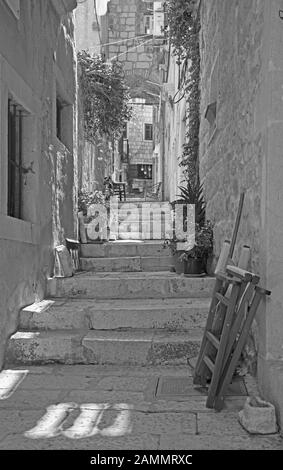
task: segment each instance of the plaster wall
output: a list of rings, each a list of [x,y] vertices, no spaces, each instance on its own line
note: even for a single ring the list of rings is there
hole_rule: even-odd
[[[64,237],[76,237],[75,213],[77,176],[76,169],[76,153],[77,149],[76,132],[76,63],[74,49],[72,15],[68,13],[69,0],[58,1],[55,8],[52,1],[38,0],[25,0],[21,5],[19,18],[16,17],[4,1],[0,2],[0,196],[0,369],[3,364],[6,339],[17,327],[18,314],[21,307],[43,298],[45,291],[45,282],[48,275],[52,274],[53,264],[53,247],[64,241]],[[22,201],[23,209],[23,220],[7,216],[7,108],[9,95],[26,110],[23,129],[23,165],[27,167],[33,162],[34,173],[31,172],[24,176]],[[64,144],[56,137],[56,97],[59,93],[64,100],[66,112],[64,122]],[[63,17],[56,11],[60,7]],[[72,0],[71,11],[75,4]]]
[[[163,86],[162,98],[164,103],[163,112],[161,119],[164,120],[164,137],[163,148],[164,170],[164,194],[165,200],[173,201],[177,199],[180,192],[179,187],[184,183],[184,178],[182,169],[179,165],[179,159],[182,154],[186,136],[186,100],[182,96],[182,90],[178,92],[179,84],[180,69],[176,62],[176,58],[172,53],[169,60],[168,82]]]
[[[88,50],[92,54],[100,54],[100,37],[99,33],[100,29],[100,17],[96,18],[93,0],[86,0],[85,2],[79,3],[75,11],[74,17],[75,23],[75,28],[76,46],[77,50]]]

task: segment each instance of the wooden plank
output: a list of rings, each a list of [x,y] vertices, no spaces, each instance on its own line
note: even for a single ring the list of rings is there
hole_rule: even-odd
[[[230,246],[231,244],[229,240],[225,240],[222,247],[220,254],[215,270],[215,275],[222,272],[224,273],[228,262],[229,254],[230,250]]]
[[[224,282],[226,282],[233,285],[234,284],[240,284],[240,279],[233,279],[225,274],[223,273],[217,273],[216,276],[216,278]]]
[[[212,373],[214,372],[215,366],[211,359],[207,356],[204,356],[204,359],[203,359],[205,363]]]
[[[209,387],[207,400],[206,405],[208,408],[212,408],[214,403],[215,395],[219,384],[219,380],[221,375],[223,361],[228,340],[233,317],[235,312],[235,308],[238,297],[240,286],[235,285],[232,289],[230,301],[227,310],[221,335],[219,348],[216,357],[213,376],[212,374],[211,382]]]
[[[229,305],[230,301],[230,299],[226,297],[219,293],[215,293],[217,294],[215,296],[217,300],[227,306]]]
[[[235,246],[239,228],[242,212],[244,201],[245,194],[243,191],[240,196],[239,204],[237,214],[235,223],[232,237],[231,242],[229,256],[232,260],[233,257]]]
[[[219,384],[215,401],[214,407],[218,412],[223,408],[224,402],[224,398],[227,388],[231,382],[235,370],[243,348],[245,344],[248,333],[250,329],[258,307],[264,295],[270,295],[271,292],[257,286],[255,288],[255,294],[250,308],[244,325],[241,332],[234,350],[232,356],[230,356],[230,360],[226,362]]]
[[[235,266],[228,265],[226,270],[229,275],[235,277],[244,281],[249,282],[252,280],[255,275],[255,274]]]
[[[215,296],[217,292],[221,289],[223,283],[221,279],[216,279],[211,302],[208,314],[207,320],[203,337],[197,361],[195,368],[193,382],[196,385],[202,384],[206,385],[206,379],[204,378],[204,374],[206,369],[203,365],[203,360],[204,352],[206,348],[207,344],[206,332],[211,330],[213,325],[216,309],[218,302]]]
[[[224,360],[223,361],[222,370],[224,370],[226,362],[228,361],[231,354],[237,338],[241,330],[241,327],[244,321],[246,312],[247,312],[247,308],[250,303],[253,296],[255,289],[255,287],[251,282],[247,287],[247,288],[241,299],[240,304],[238,307],[238,311],[230,331],[229,338],[225,352]]]
[[[206,334],[207,339],[208,339],[218,351],[220,343],[219,341],[211,332],[207,331]]]
[[[251,254],[251,250],[249,246],[244,244],[241,250],[237,266],[242,269],[247,270],[249,265]]]

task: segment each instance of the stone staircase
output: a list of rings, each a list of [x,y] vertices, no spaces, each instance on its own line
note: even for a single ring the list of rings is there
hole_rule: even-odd
[[[170,220],[172,212],[170,204],[167,202],[139,202],[120,203],[118,205],[119,209],[118,218],[118,239],[125,240],[147,240],[171,238],[170,233],[171,224]]]
[[[152,271],[170,271],[172,264],[172,258],[170,248],[160,241],[152,241],[151,243],[137,242],[139,241],[132,242],[127,241],[123,242],[110,242],[106,244],[87,244],[81,245],[81,259],[80,257],[81,268],[83,271],[106,272],[129,272]]]
[[[81,263],[83,271],[70,278],[52,278],[48,280],[48,292],[47,299],[22,309],[20,313],[18,330],[10,339],[7,349],[6,364],[43,364],[47,363],[141,365],[186,364],[187,358],[197,356],[205,323],[214,282],[213,278],[189,278],[169,271],[171,263],[171,253],[162,241],[141,242],[117,242],[102,244],[87,244],[81,246]]]

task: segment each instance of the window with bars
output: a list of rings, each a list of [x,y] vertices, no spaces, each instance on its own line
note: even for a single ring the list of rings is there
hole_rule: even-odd
[[[137,167],[137,178],[142,179],[151,179],[152,177],[152,165],[148,164],[138,164]]]
[[[60,100],[57,96],[56,101],[56,134],[58,139],[61,140],[62,130],[62,105]]]
[[[22,215],[22,194],[23,174],[22,176],[23,168],[22,164],[23,142],[23,121],[25,113],[23,108],[10,97],[8,100],[8,180],[7,209],[7,215],[13,217],[21,219]]]
[[[144,140],[148,140],[152,141],[153,139],[153,125],[151,124],[145,124],[144,127]]]

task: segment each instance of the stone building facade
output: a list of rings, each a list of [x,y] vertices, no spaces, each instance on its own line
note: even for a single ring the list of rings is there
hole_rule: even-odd
[[[53,246],[63,243],[66,237],[75,237],[77,232],[76,221],[77,168],[76,75],[76,57],[74,48],[72,11],[76,6],[76,0],[26,0],[22,2],[14,0],[2,0],[0,4],[0,266],[0,367],[2,366],[6,339],[16,329],[18,314],[21,307],[43,298],[46,279],[53,271]]]
[[[129,146],[129,158],[130,162],[129,173],[129,177],[132,189],[143,191],[145,182],[152,179],[152,163],[153,141],[153,106],[145,104],[145,100],[137,98],[133,100],[133,116],[127,125],[127,134]]]
[[[182,86],[180,89],[180,74],[181,68],[172,52],[170,54],[168,49],[167,65],[168,63],[166,82],[162,87],[161,96],[161,103],[160,108],[155,106],[154,121],[155,132],[154,145],[154,183],[163,182],[163,199],[171,202],[177,199],[180,193],[179,187],[184,184],[184,177],[182,168],[179,164],[183,149],[183,145],[185,141],[186,127],[186,112],[187,106],[186,101],[183,97]]]
[[[80,67],[78,67],[78,160],[79,164],[78,169],[78,181],[79,189],[83,189],[91,192],[95,190],[103,190],[103,183],[105,175],[111,174],[113,171],[111,164],[112,151],[106,138],[97,138],[97,142],[90,142],[85,138],[84,125],[83,96],[80,84]],[[93,0],[86,0],[85,2],[79,3],[75,11],[74,17],[75,23],[75,29],[76,51],[88,51],[91,55],[95,54],[97,55],[101,53],[101,18],[95,9]]]
[[[148,77],[151,75],[151,71],[156,67],[153,63],[154,46],[152,38],[153,29],[147,25],[147,17],[152,18],[153,2],[138,0],[110,0],[108,4],[108,9],[106,14],[102,19],[102,43],[106,44],[102,49],[107,58],[119,57],[119,61],[123,62],[126,75],[131,75],[135,74]]]
[[[148,123],[147,113],[152,115],[152,106],[159,103],[160,84],[164,73],[164,65],[163,32],[161,35],[161,23],[163,18],[162,13],[162,2],[138,0],[110,0],[107,7],[107,13],[101,19],[102,52],[107,60],[117,60],[123,64],[125,72],[126,81],[130,88],[131,95],[133,99],[143,100],[145,106],[134,106],[134,117],[128,125],[127,134],[129,149],[129,157],[126,163],[122,153],[120,158],[115,158],[115,177],[128,181],[130,188],[138,190],[144,186],[144,180],[136,165],[142,165],[148,169],[150,164],[150,172],[152,176],[152,142],[144,138],[144,122],[152,125],[152,116]],[[139,116],[141,129],[138,129],[136,115]],[[154,11],[158,5],[160,10],[154,15]],[[119,148],[124,147],[120,144]]]
[[[283,139],[283,109],[282,102],[283,70],[282,47],[283,41],[282,0],[230,0],[207,0],[200,3],[201,26],[200,37],[201,59],[201,86],[200,175],[204,185],[207,204],[207,216],[214,223],[215,253],[218,256],[224,239],[231,237],[240,193],[245,190],[245,200],[237,243],[238,247],[244,244],[250,245],[252,250],[251,268],[260,274],[262,285],[271,290],[272,294],[257,314],[253,339],[257,355],[257,372],[262,393],[268,399],[277,405],[278,414],[282,425],[283,421],[283,263],[283,222],[282,211],[283,189],[282,181],[283,175],[282,159]]]

